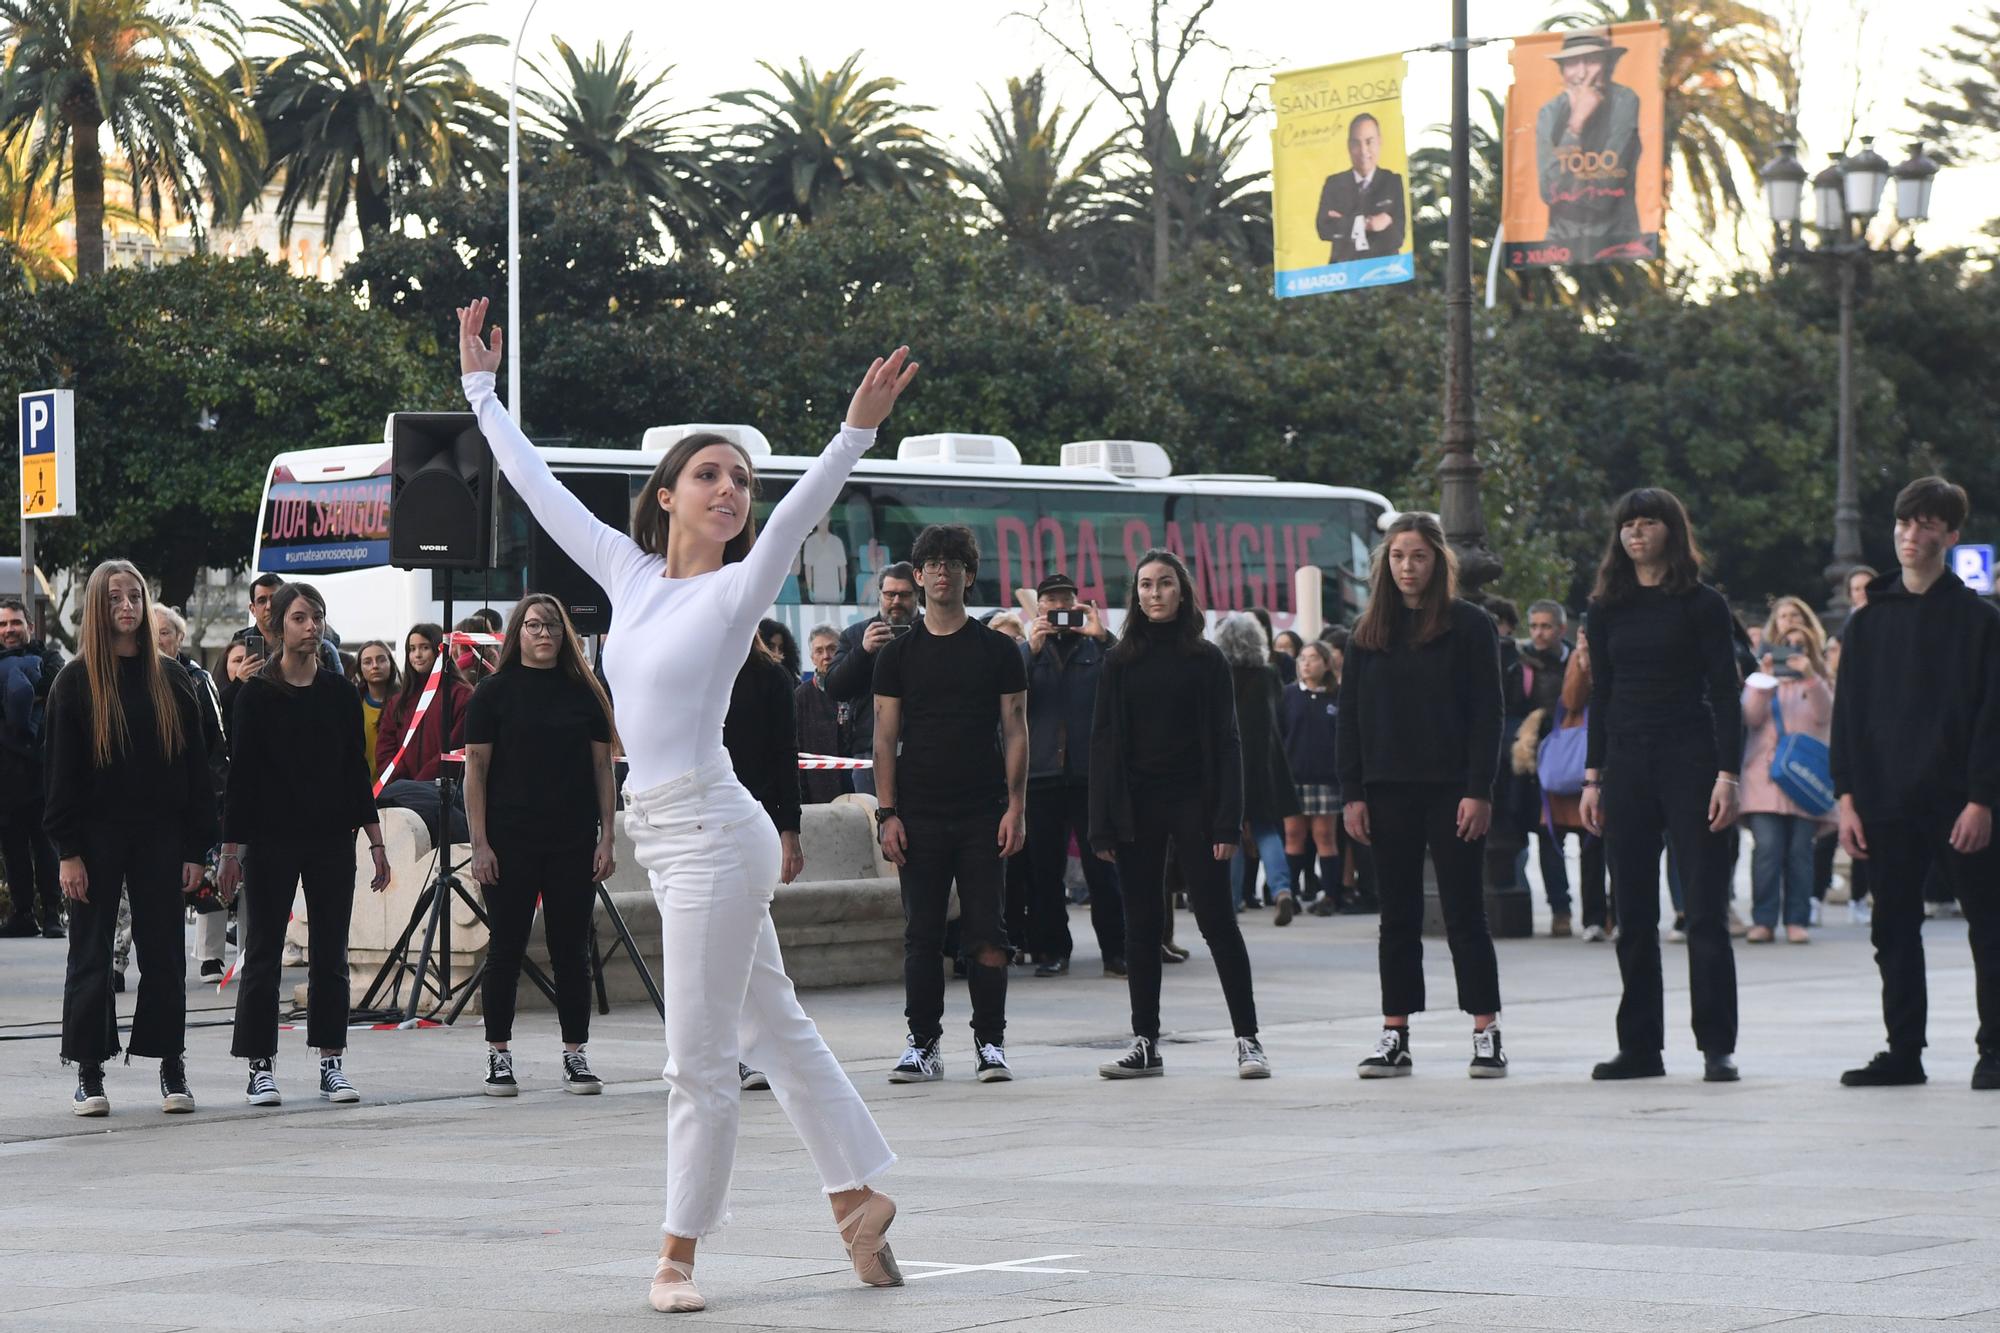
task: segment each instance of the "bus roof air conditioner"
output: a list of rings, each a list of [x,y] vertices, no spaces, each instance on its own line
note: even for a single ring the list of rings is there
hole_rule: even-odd
[[[1099,469],[1121,477],[1147,479],[1164,479],[1172,476],[1172,461],[1165,448],[1155,442],[1128,440],[1092,440],[1066,443],[1061,448],[1061,463],[1063,467]]]
[[[1008,438],[995,435],[959,433],[940,433],[905,437],[899,444],[897,458],[900,462],[988,466],[1020,466],[1022,461],[1019,451]]]
[[[770,457],[774,451],[765,435],[755,427],[744,424],[682,423],[648,428],[642,437],[641,448],[647,450],[667,450],[687,436],[699,433],[711,433],[719,435],[740,447],[753,460]]]

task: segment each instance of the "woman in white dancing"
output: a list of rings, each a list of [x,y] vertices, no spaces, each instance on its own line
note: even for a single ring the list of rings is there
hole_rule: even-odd
[[[736,779],[721,737],[732,685],[761,617],[775,599],[792,562],[917,369],[905,347],[875,361],[856,390],[839,434],[771,513],[763,542],[750,515],[755,481],[751,459],[721,435],[694,434],[671,446],[649,479],[627,535],[602,523],[555,477],[494,396],[494,374],[502,360],[502,330],[481,336],[489,304],[483,297],[458,311],[463,390],[503,471],[544,529],[610,595],[615,621],[602,658],[629,764],[626,824],[662,915],[669,1144],[664,1239],[649,1298],[663,1313],[704,1309],[692,1279],[697,1241],[723,1225],[738,1128],[739,1058],[764,1072],[814,1162],[856,1272],[870,1286],[896,1286],[903,1280],[885,1238],[896,1205],[868,1185],[895,1161],[865,1105],[799,1005],[783,966],[769,908],[780,874],[780,840],[765,810]]]

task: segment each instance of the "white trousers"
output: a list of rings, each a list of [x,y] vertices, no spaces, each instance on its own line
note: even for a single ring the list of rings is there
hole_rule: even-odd
[[[649,878],[662,919],[663,943],[660,984],[665,1002],[666,1063],[662,1075],[669,1086],[667,1196],[663,1231],[676,1237],[701,1238],[724,1224],[739,1123],[739,1059],[766,1073],[778,1102],[798,1132],[829,1194],[862,1187],[896,1160],[865,1104],[801,1007],[784,968],[770,910],[780,874],[780,840],[766,812],[735,777],[726,753],[681,777],[626,798],[626,828]]]

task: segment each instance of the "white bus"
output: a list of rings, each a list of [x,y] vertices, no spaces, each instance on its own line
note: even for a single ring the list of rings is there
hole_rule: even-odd
[[[1014,591],[1061,571],[1118,624],[1135,558],[1154,545],[1184,556],[1212,613],[1263,605],[1281,628],[1294,619],[1295,572],[1308,565],[1322,570],[1322,619],[1350,621],[1363,604],[1370,547],[1391,505],[1376,491],[1243,475],[1173,475],[1167,451],[1147,441],[1090,441],[1064,445],[1062,466],[1025,466],[1012,443],[995,436],[936,435],[904,438],[894,458],[863,457],[821,527],[810,536],[770,614],[800,635],[818,623],[844,626],[875,611],[880,573],[888,563],[906,558],[917,533],[932,522],[966,523],[978,537],[983,560],[967,601],[978,611],[1015,604]],[[349,647],[378,637],[398,646],[412,623],[441,620],[447,581],[457,616],[487,604],[504,611],[526,590],[531,517],[504,481],[497,496],[495,566],[482,571],[409,571],[389,565],[390,449],[384,442],[287,452],[273,460],[264,491],[254,554],[255,569],[310,580],[328,597],[329,622]],[[774,453],[761,434],[750,427],[679,426],[650,429],[640,450],[544,448],[555,474],[622,473],[633,502],[666,447],[693,429],[717,429],[744,444],[759,471],[759,520],[811,463],[810,457]]]

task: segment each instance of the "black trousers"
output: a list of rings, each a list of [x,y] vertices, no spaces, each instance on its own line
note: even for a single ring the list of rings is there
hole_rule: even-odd
[[[1732,863],[1730,835],[1709,831],[1708,808],[1718,769],[1708,737],[1663,736],[1613,737],[1606,755],[1602,801],[1619,937],[1615,945],[1624,989],[1617,1020],[1619,1050],[1646,1056],[1664,1050],[1663,983],[1659,936],[1660,894],[1659,865],[1663,847],[1669,841],[1682,872],[1693,1029],[1699,1049],[1708,1054],[1732,1054],[1739,1031],[1736,976],[1727,920]]]
[[[1116,868],[1089,852],[1087,786],[1052,782],[1030,785],[1027,796],[1028,843],[1027,854],[1032,896],[1030,947],[1040,960],[1067,959],[1073,950],[1064,877],[1068,845],[1072,832],[1080,849],[1083,874],[1090,893],[1090,917],[1102,957],[1108,961],[1125,957],[1125,914]]]
[[[1552,836],[1546,824],[1537,828],[1537,836],[1542,840],[1543,873],[1547,883],[1549,859],[1563,865],[1563,840],[1573,835],[1578,838],[1580,857],[1580,882],[1577,888],[1583,926],[1609,927],[1606,864],[1604,840],[1580,829],[1558,827]]]
[[[1891,1048],[1913,1054],[1926,1044],[1927,990],[1922,936],[1926,882],[1934,872],[1955,895],[1968,926],[1980,1023],[1976,1040],[1981,1053],[2000,1049],[2000,844],[1992,843],[1978,853],[1963,855],[1949,848],[1949,833],[1963,806],[1959,802],[1914,818],[1865,822],[1870,886],[1874,898],[1871,937],[1882,981],[1884,1019]]]
[[[239,975],[231,1054],[242,1059],[273,1058],[278,1052],[282,949],[296,891],[302,886],[308,912],[308,995],[306,1044],[313,1049],[341,1050],[346,1047],[350,1000],[347,949],[357,864],[353,830],[294,839],[268,836],[257,838],[245,863],[245,883],[239,902]]]
[[[1476,1015],[1498,1013],[1500,1006],[1497,960],[1484,905],[1483,868],[1486,838],[1467,842],[1456,835],[1457,812],[1465,787],[1455,784],[1377,784],[1365,789],[1381,902],[1378,959],[1384,1016],[1402,1016],[1424,1011],[1426,1004],[1421,935],[1425,908],[1423,874],[1426,849],[1434,865],[1461,1011]]]
[[[1116,861],[1124,894],[1125,946],[1134,1035],[1157,1041],[1160,1030],[1159,1014],[1164,928],[1169,909],[1165,888],[1165,864],[1170,844],[1183,874],[1189,905],[1213,958],[1236,1036],[1255,1037],[1258,1031],[1250,962],[1235,911],[1227,863],[1213,858],[1214,833],[1198,794],[1173,799],[1141,798],[1134,800],[1134,841],[1117,846]]]
[[[34,921],[38,900],[42,926],[62,920],[62,900],[55,849],[43,830],[43,800],[38,789],[30,799],[16,801],[0,809],[0,853],[11,895],[13,918],[17,921]]]
[[[938,816],[904,813],[901,818],[906,837],[905,860],[899,875],[906,922],[904,971],[908,1032],[922,1044],[941,1038],[946,981],[941,963],[952,888],[956,883],[960,907],[959,926],[967,967],[974,1037],[977,1042],[1004,1045],[1007,964],[989,965],[980,956],[989,946],[1012,957],[1002,917],[1004,908],[1003,867],[998,845],[999,810],[964,815]]]
[[[86,898],[69,902],[68,959],[64,990],[61,1055],[65,1061],[101,1065],[120,1051],[112,978],[112,956],[121,892],[129,893],[134,944],[140,970],[128,1054],[146,1057],[178,1056],[184,1052],[186,955],[183,947],[180,830],[171,823],[154,820],[90,824],[84,834],[83,860],[88,880]]]
[[[497,884],[481,886],[490,919],[490,940],[481,994],[486,1039],[492,1044],[511,1041],[522,962],[539,898],[557,997],[562,1042],[581,1044],[588,1041],[591,1003],[589,947],[595,892],[591,875],[594,841],[569,839],[552,843],[537,837],[514,836],[495,829],[489,834],[501,875]]]

